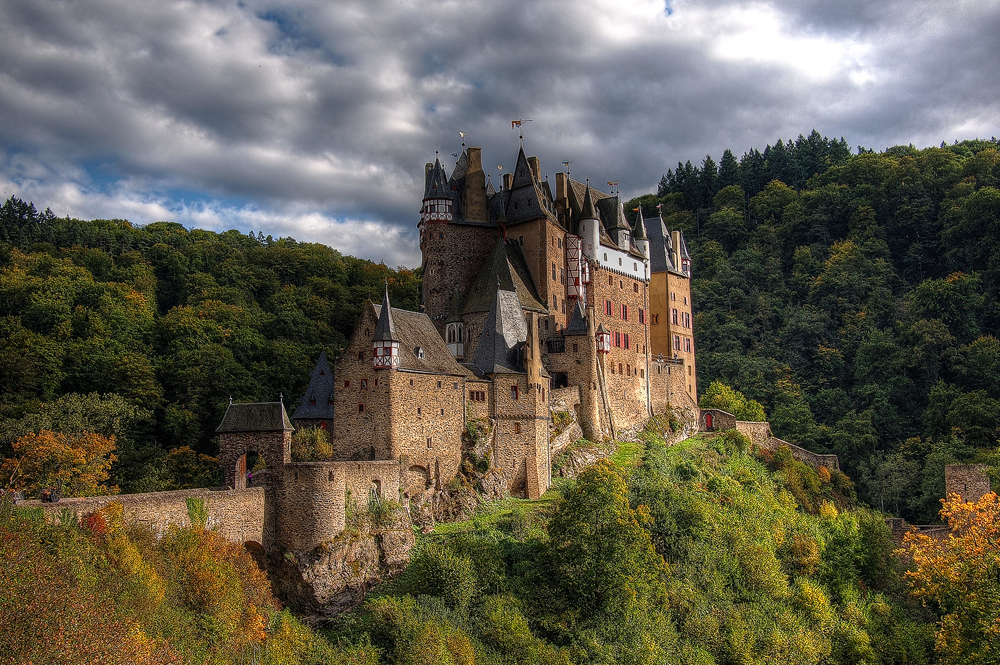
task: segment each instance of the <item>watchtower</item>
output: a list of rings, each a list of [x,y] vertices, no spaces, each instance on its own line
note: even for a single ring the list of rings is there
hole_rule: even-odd
[[[246,488],[246,456],[248,452],[255,452],[263,457],[269,471],[276,474],[291,461],[291,434],[294,429],[286,413],[283,401],[264,403],[230,403],[220,425],[216,431],[220,436],[220,447],[219,460],[224,472],[224,483],[235,489]]]

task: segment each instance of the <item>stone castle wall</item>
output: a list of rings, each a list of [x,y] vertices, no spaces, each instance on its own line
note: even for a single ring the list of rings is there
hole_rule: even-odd
[[[831,470],[840,471],[839,460],[836,455],[828,455],[818,454],[777,438],[772,435],[768,422],[738,421],[733,414],[717,409],[700,409],[699,431],[725,431],[734,429],[747,436],[755,447],[763,450],[774,451],[781,447],[787,447],[795,459],[816,468],[823,466]]]
[[[619,429],[627,429],[640,424],[648,418],[646,368],[648,364],[648,349],[647,326],[640,322],[640,309],[644,319],[648,311],[648,286],[641,280],[592,264],[592,279],[588,295],[594,307],[595,328],[602,324],[611,332],[611,352],[603,354],[604,378],[615,426]],[[628,319],[623,318],[622,304],[628,307]],[[611,314],[606,314],[606,306],[610,301]],[[623,337],[627,334],[629,339],[627,349]]]
[[[190,526],[187,503],[189,498],[202,500],[208,513],[207,527],[216,529],[228,540],[239,543],[251,542],[264,543],[265,488],[253,487],[245,489],[198,489],[123,495],[76,498],[65,498],[56,503],[44,503],[32,501],[21,502],[21,506],[40,507],[50,519],[55,519],[65,509],[80,517],[94,512],[113,502],[121,503],[124,509],[123,513],[126,521],[148,526],[159,536],[164,534],[171,524],[184,527]]]
[[[379,454],[377,458],[397,460],[404,455],[410,464],[425,468],[438,488],[456,475],[461,461],[461,436],[465,426],[465,379],[461,377],[394,371],[387,373],[391,399],[387,417],[389,421],[391,448],[386,455]]]
[[[981,464],[973,464],[969,465],[946,465],[945,470],[946,495],[957,494],[965,501],[977,501],[991,491],[989,479],[985,472],[988,466]]]
[[[242,489],[246,487],[246,464],[243,458],[248,452],[255,452],[263,458],[268,469],[277,469],[291,460],[291,432],[229,432],[220,434],[220,449],[219,462],[223,469],[224,477],[223,481],[226,485],[235,489]]]

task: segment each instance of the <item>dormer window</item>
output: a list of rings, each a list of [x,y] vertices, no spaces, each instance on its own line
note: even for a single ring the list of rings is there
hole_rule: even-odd
[[[424,359],[424,351],[422,347],[418,346],[414,348],[414,355],[419,359]]]

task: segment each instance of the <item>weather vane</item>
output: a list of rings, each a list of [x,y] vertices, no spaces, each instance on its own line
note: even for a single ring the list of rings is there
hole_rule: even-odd
[[[570,168],[570,164],[573,162],[569,161],[563,161],[562,164],[566,169],[567,176],[571,175]]]
[[[519,129],[519,134],[520,146],[523,150],[523,123],[529,122],[533,121],[530,119],[519,119],[511,121],[511,129]]]

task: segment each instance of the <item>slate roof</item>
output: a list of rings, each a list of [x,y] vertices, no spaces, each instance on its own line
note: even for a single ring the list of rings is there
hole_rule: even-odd
[[[577,299],[570,321],[564,331],[564,336],[577,335],[588,335],[588,325],[582,301]]]
[[[216,430],[217,433],[244,432],[259,432],[294,431],[283,404],[281,401],[264,403],[230,403],[220,425]]]
[[[489,311],[493,305],[493,296],[498,287],[505,290],[514,292],[524,309],[547,314],[548,310],[541,301],[520,247],[515,240],[498,240],[471,287],[461,314]]]
[[[510,188],[502,191],[493,196],[491,200],[491,210],[494,219],[499,218],[501,206],[509,226],[545,217],[554,223],[559,224],[555,212],[555,208],[550,194],[546,194],[547,190],[535,178],[522,148],[519,151]]]
[[[389,304],[388,292],[386,284],[381,310],[373,337],[373,341],[401,341],[398,335],[393,314],[393,309]]]
[[[636,221],[632,229],[632,236],[634,240],[647,240],[644,225],[644,220],[641,205],[638,208],[638,213],[636,216]]]
[[[644,224],[647,230],[649,241],[649,247],[650,273],[672,272],[679,273],[680,267],[674,265],[672,255],[672,242],[670,234],[661,216],[644,219]]]
[[[512,291],[497,289],[488,315],[478,342],[472,363],[482,374],[525,373],[520,356],[528,331],[523,312],[517,294]]]
[[[456,376],[468,376],[469,374],[454,358],[429,317],[423,313],[391,308],[391,317],[394,322],[396,335],[400,344],[399,352],[400,362],[398,370],[405,371]],[[376,315],[381,319],[383,306],[372,304]],[[418,346],[423,352],[423,358],[419,358],[415,353]]]
[[[324,350],[320,355],[317,363],[310,376],[310,380],[304,395],[294,413],[294,419],[334,419],[334,407],[332,401],[334,394],[334,378]]]
[[[451,198],[451,189],[448,183],[448,179],[443,167],[436,156],[433,167],[427,173],[425,179],[425,187],[424,198]]]

